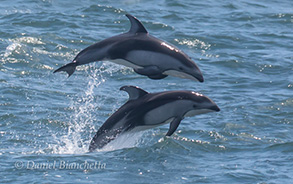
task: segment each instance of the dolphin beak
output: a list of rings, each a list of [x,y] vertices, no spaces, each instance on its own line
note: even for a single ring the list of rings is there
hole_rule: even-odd
[[[198,70],[195,77],[197,78],[199,82],[204,82],[204,79],[202,73],[199,68],[197,68]]]
[[[190,78],[191,79],[195,81],[204,82],[204,80],[203,76],[199,70],[199,72],[194,74],[195,73],[191,74],[188,75],[191,75]]]
[[[201,73],[199,74],[201,75],[197,75],[196,78],[199,82],[204,82],[204,79]]]
[[[220,109],[217,105],[213,105],[210,109],[214,111],[219,112],[220,110]]]
[[[196,66],[195,69],[194,69],[190,72],[190,76],[191,74],[194,78],[200,82],[204,82],[204,79],[202,74],[199,68]]]

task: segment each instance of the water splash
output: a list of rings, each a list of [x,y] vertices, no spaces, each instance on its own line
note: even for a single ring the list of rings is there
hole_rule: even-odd
[[[86,70],[89,75],[87,85],[84,92],[75,96],[70,98],[70,108],[74,111],[69,117],[68,123],[69,125],[67,128],[66,133],[60,137],[56,136],[54,138],[58,144],[50,145],[48,146],[52,148],[52,153],[59,154],[73,154],[84,153],[88,151],[88,146],[91,139],[90,132],[95,131],[95,123],[96,123],[94,115],[95,110],[100,104],[96,101],[100,101],[97,98],[94,93],[94,89],[98,88],[100,85],[106,81],[105,77],[103,76],[104,72],[99,68],[95,69],[90,66],[90,70]],[[111,73],[111,70],[106,71]]]
[[[88,74],[88,82],[84,92],[70,99],[71,103],[69,108],[73,110],[73,114],[69,117],[67,131],[68,132],[61,136],[53,136],[56,142],[56,144],[49,145],[49,149],[51,149],[53,154],[75,154],[84,153],[88,152],[89,145],[92,138],[91,132],[95,132],[97,131],[95,127],[96,123],[96,119],[94,115],[97,108],[103,105],[103,99],[99,99],[94,92],[99,90],[99,86],[106,81],[105,73],[111,75],[119,70],[124,69],[124,67],[106,62],[101,65],[98,69],[93,67],[89,64],[90,69],[86,70]],[[115,143],[106,148],[106,150],[110,150],[121,149],[124,145],[124,147],[128,147],[136,144],[131,141],[125,145],[121,143],[126,139],[120,140],[119,144]],[[117,104],[113,104],[114,107]]]

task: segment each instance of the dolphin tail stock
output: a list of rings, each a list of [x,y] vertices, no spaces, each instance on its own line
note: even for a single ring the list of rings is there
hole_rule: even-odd
[[[92,139],[89,146],[89,152],[93,152],[94,150],[103,148],[106,145],[115,139],[124,131],[123,128],[116,128],[112,130],[104,127],[103,126],[107,126],[107,124],[105,123],[97,132],[95,135]]]
[[[69,63],[59,68],[52,73],[54,73],[58,72],[63,71],[67,72],[69,78],[72,74],[73,74],[76,68],[77,64],[74,62],[70,63]]]
[[[114,137],[107,137],[103,136],[102,131],[99,130],[93,138],[90,143],[89,148],[89,152],[93,152],[94,150],[103,148],[104,146],[116,138]]]

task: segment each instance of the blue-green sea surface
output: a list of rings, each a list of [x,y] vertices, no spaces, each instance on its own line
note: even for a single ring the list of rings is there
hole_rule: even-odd
[[[292,183],[293,178],[293,4],[291,0],[255,1],[251,0],[223,1],[166,0],[160,1],[128,0],[117,1],[73,0],[1,0],[0,7],[0,169],[0,183],[244,183]],[[130,13],[142,21],[149,33],[176,46],[190,56],[197,64],[203,73],[205,83],[171,77],[160,80],[152,80],[136,73],[130,68],[108,62],[97,62],[78,67],[75,73],[69,78],[63,73],[52,74],[54,70],[72,61],[78,52],[92,44],[112,36],[128,31],[130,24],[125,14]],[[177,90],[192,90],[210,97],[222,109],[217,113],[210,113],[184,119],[173,136],[165,138],[169,125],[165,125],[157,128],[118,139],[102,151],[88,153],[88,147],[91,139],[108,117],[127,101],[128,95],[118,89],[125,85],[136,85],[150,92]]]

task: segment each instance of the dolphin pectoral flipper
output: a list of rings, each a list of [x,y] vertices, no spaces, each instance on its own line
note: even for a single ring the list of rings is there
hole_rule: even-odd
[[[175,117],[171,123],[170,122],[170,127],[166,135],[166,136],[170,136],[175,132],[179,125],[182,119],[178,117]]]
[[[157,66],[146,66],[142,68],[138,68],[134,69],[135,72],[139,74],[149,76],[154,75],[161,74],[161,72]]]
[[[155,75],[147,76],[151,79],[162,79],[167,77],[169,75],[159,74],[157,75]]]
[[[76,68],[77,64],[72,62],[72,63],[67,64],[59,68],[52,73],[54,73],[62,71],[64,71],[68,73],[68,77],[70,77],[74,72]]]

